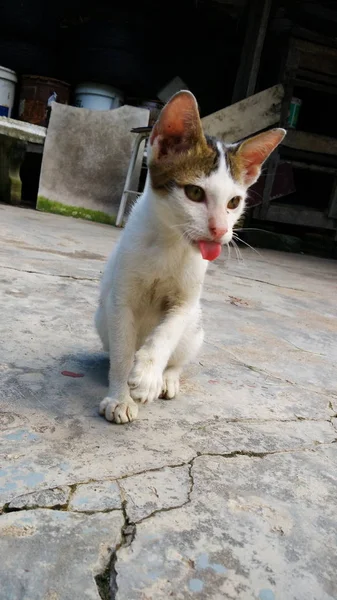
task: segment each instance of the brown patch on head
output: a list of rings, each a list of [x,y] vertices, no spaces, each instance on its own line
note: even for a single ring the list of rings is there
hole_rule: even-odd
[[[151,178],[152,187],[156,189],[167,188],[174,184],[181,186],[189,184],[204,175],[208,175],[217,168],[219,157],[218,150],[206,144],[196,144],[189,148],[185,151],[178,154],[168,154],[164,159],[156,161],[150,161],[149,167]]]
[[[244,184],[244,166],[240,156],[238,153],[238,146],[231,146],[229,147],[225,147],[225,153],[226,161],[230,171],[232,177],[237,183]]]
[[[246,139],[241,143],[230,146],[225,149],[227,162],[233,179],[239,183],[248,187],[256,182],[261,172],[261,168],[264,162],[280,143],[283,139],[286,133],[284,129],[276,128]]]
[[[174,96],[164,108],[154,128],[150,138],[151,150],[149,165],[149,169],[153,188],[165,190],[173,184],[181,186],[187,185],[203,175],[209,175],[218,165],[219,153],[216,144],[212,139],[207,139],[203,133],[196,100],[190,92],[180,92]]]

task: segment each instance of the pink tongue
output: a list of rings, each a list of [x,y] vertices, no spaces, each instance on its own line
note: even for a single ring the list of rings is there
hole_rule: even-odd
[[[199,241],[198,244],[200,251],[202,255],[203,259],[211,261],[215,260],[220,254],[222,249],[222,247],[220,243],[215,242],[203,241]]]

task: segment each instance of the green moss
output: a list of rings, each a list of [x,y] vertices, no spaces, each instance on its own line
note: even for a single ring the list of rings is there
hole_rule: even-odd
[[[97,211],[81,207],[68,205],[64,205],[60,202],[52,201],[42,196],[39,196],[37,202],[37,209],[41,211],[53,213],[87,220],[111,225],[115,225],[115,217],[107,214],[101,211]]]
[[[15,178],[11,177],[10,199],[11,204],[19,204],[21,203],[22,191],[22,184],[20,179]]]

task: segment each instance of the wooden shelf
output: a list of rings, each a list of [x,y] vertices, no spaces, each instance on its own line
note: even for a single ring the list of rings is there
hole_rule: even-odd
[[[337,139],[331,137],[295,130],[289,130],[282,144],[282,146],[294,149],[321,154],[337,155]]]
[[[303,206],[282,204],[273,202],[269,205],[267,213],[263,218],[269,221],[318,228],[334,230],[336,229],[335,221],[329,218],[322,212]]]

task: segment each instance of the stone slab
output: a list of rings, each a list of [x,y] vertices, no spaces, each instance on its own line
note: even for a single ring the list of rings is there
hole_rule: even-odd
[[[139,420],[125,427],[110,424],[98,416],[98,404],[107,391],[108,362],[92,325],[98,297],[98,284],[107,254],[121,233],[109,226],[0,205],[0,435],[0,506],[4,507],[0,523],[37,510],[6,513],[7,504],[22,496],[65,486],[78,487],[116,480],[129,498],[124,507],[136,522],[136,534],[129,550],[118,550],[116,568],[119,575],[119,600],[138,600],[141,589],[148,598],[168,599],[168,581],[173,583],[173,598],[225,598],[239,600],[269,600],[271,592],[277,600],[327,600],[336,597],[332,572],[336,544],[332,538],[336,529],[331,507],[335,499],[336,468],[333,457],[337,449],[335,418],[337,410],[336,349],[336,261],[262,250],[260,254],[242,249],[244,264],[224,255],[209,267],[203,297],[205,344],[199,357],[184,373],[181,396],[172,402],[159,401],[140,409]],[[34,556],[43,561],[45,542],[48,570],[53,563],[53,577],[61,579],[63,544],[51,555],[49,545],[56,528],[52,515],[43,525]],[[287,533],[287,519],[275,520],[285,533],[269,531],[263,507],[291,515],[294,535]],[[32,600],[31,581],[39,581],[40,561],[32,562],[23,573],[21,598]],[[41,513],[70,515],[82,530],[87,519],[112,517],[120,511],[95,515],[46,509]],[[0,533],[0,557],[8,550],[13,585],[18,585],[13,573],[17,573],[17,542],[4,550]],[[83,562],[85,572],[78,597],[84,599],[88,589],[96,591],[90,564]],[[240,503],[243,497],[250,507],[240,513],[228,500]],[[152,474],[161,472],[167,474],[151,489]],[[232,572],[224,582],[224,568]],[[192,461],[192,479],[186,476]],[[193,568],[193,561],[208,568]],[[202,460],[219,461],[219,467]],[[97,552],[93,549],[90,560],[96,560]],[[157,563],[163,576],[157,579]],[[255,524],[252,535],[250,515]],[[74,582],[67,569],[65,577]],[[99,510],[96,497],[93,510]],[[267,570],[256,561],[263,560]],[[181,472],[182,478],[171,479]]]
[[[177,600],[207,599],[224,600],[334,600],[337,596],[336,570],[337,566],[337,517],[335,507],[337,491],[337,446],[332,450],[320,449],[316,452],[288,453],[260,458],[238,456],[233,458],[213,457],[201,457],[194,460],[193,472],[194,486],[190,503],[178,510],[157,514],[137,526],[137,535],[131,547],[120,549],[116,563],[118,590],[116,600],[142,600],[146,598],[173,598]]]
[[[120,480],[120,484],[126,503],[127,514],[131,522],[135,523],[149,516],[159,510],[164,510],[181,506],[188,501],[191,484],[188,466],[183,466],[172,468],[166,467],[159,471],[153,471],[133,476]]]
[[[149,113],[147,109],[125,106],[109,111],[94,111],[55,103],[51,115],[43,155],[37,205],[38,209],[109,223],[114,221],[121,198],[133,146],[135,142],[135,134],[131,133],[132,128],[148,125]],[[137,167],[139,176],[141,161],[140,155]],[[71,155],[75,160],[68,160]]]
[[[11,510],[38,508],[51,508],[65,506],[67,503],[72,489],[68,486],[58,488],[43,490],[33,493],[23,495],[13,499],[10,503],[8,508]]]
[[[43,127],[29,123],[5,117],[0,117],[0,135],[2,135],[23,141],[32,143],[37,144],[44,144],[46,136],[47,130],[45,127]]]
[[[20,511],[2,515],[0,521],[0,577],[1,583],[0,600],[18,599],[27,600],[100,600],[100,596],[94,577],[105,572],[112,553],[120,542],[123,519],[121,511],[108,514],[80,515],[59,511],[38,509],[31,511]]]
[[[119,488],[117,483],[109,481],[102,482],[96,481],[97,482],[79,485],[76,489],[69,504],[69,510],[80,512],[103,511],[107,511],[117,509],[121,509],[121,500]]]

